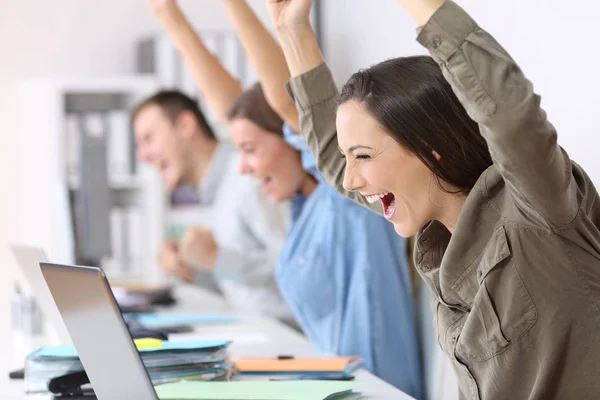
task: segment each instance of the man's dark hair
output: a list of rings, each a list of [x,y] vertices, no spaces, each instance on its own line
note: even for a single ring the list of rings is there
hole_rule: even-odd
[[[146,99],[136,106],[131,113],[131,122],[133,122],[140,112],[145,108],[151,105],[156,105],[161,108],[171,123],[175,124],[182,112],[191,112],[196,119],[200,128],[204,135],[210,139],[217,140],[213,129],[200,109],[196,101],[185,94],[177,90],[163,90]]]

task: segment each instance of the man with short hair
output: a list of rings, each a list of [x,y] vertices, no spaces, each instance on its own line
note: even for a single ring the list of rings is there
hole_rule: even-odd
[[[262,193],[260,185],[239,173],[239,157],[230,143],[217,140],[213,130],[194,100],[179,91],[170,90],[159,92],[138,105],[131,114],[139,160],[153,166],[159,170],[168,189],[172,190],[179,186],[188,185],[196,187],[202,204],[208,207],[208,227],[188,229],[179,242],[169,241],[165,242],[159,252],[158,260],[163,269],[187,281],[195,281],[198,268],[211,271],[226,299],[237,311],[272,316],[285,320],[291,320],[291,314],[280,296],[273,273],[279,252],[283,244],[289,223],[289,211],[287,205],[281,206],[271,204]]]

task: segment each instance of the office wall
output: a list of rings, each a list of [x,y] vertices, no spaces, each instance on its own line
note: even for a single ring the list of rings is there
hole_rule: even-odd
[[[36,77],[61,76],[94,76],[133,72],[135,57],[132,45],[137,37],[158,31],[160,27],[147,9],[144,0],[56,0],[50,1],[28,0],[0,0],[0,133],[3,141],[0,147],[0,185],[2,192],[0,203],[0,267],[2,274],[0,281],[0,343],[5,344],[8,333],[9,313],[13,261],[4,246],[18,230],[19,199],[10,192],[17,184],[37,184],[33,182],[19,182],[18,173],[14,168],[19,157],[27,157],[27,154],[17,154],[14,150],[18,144],[19,126],[12,87],[18,87],[19,82]],[[231,27],[225,13],[217,0],[180,0],[181,5],[187,13],[195,26],[205,29],[221,29]],[[267,15],[263,0],[250,0],[265,20]],[[6,361],[6,357],[0,357],[0,371],[5,371],[1,363]],[[30,168],[39,168],[35,160],[31,160]],[[31,110],[31,117],[35,119],[35,110]],[[4,347],[0,347],[0,354],[5,354]]]
[[[145,0],[124,1],[114,0],[56,0],[49,2],[33,0],[1,0],[2,10],[0,17],[0,43],[2,43],[0,73],[11,78],[26,78],[32,76],[55,74],[108,74],[132,71],[134,67],[134,56],[131,45],[138,36],[154,32],[160,29],[154,18],[147,9]],[[231,26],[218,0],[180,0],[181,5],[195,27],[205,29],[222,29]],[[263,18],[268,16],[262,0],[249,0]]]
[[[6,96],[0,95],[0,133],[3,143],[0,147],[0,187],[2,187],[0,198],[0,245],[0,280],[0,354],[6,354],[10,320],[9,314],[10,306],[8,294],[11,287],[11,267],[8,263],[7,249],[4,245],[7,241],[8,236],[10,231],[16,229],[16,224],[14,220],[14,215],[11,211],[15,208],[16,201],[10,194],[10,188],[14,187],[16,183],[15,175],[9,172],[11,167],[15,162],[14,154],[10,150],[11,142],[14,142],[10,136],[13,131],[8,123],[8,116],[11,112],[11,101],[3,101]],[[8,365],[7,357],[0,355],[0,371],[2,375],[0,379],[6,379],[5,372]],[[8,84],[0,77],[0,93],[8,94]]]

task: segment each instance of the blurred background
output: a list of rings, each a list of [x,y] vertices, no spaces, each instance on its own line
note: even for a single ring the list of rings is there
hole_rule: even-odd
[[[194,192],[184,190],[171,194],[165,193],[157,176],[136,164],[130,132],[127,108],[159,87],[175,86],[194,96],[196,88],[143,0],[0,0],[0,184],[3,189],[0,204],[0,346],[9,345],[10,301],[16,269],[5,245],[11,241],[43,246],[51,258],[66,262],[102,263],[112,277],[160,279],[152,251],[165,237],[178,235],[194,213]],[[509,50],[542,95],[544,107],[559,133],[559,142],[597,183],[600,179],[600,163],[596,150],[600,141],[596,122],[600,103],[600,80],[597,75],[597,15],[600,5],[592,0],[539,0],[521,1],[463,0],[459,2]],[[319,2],[320,39],[325,56],[340,86],[354,71],[391,57],[424,53],[414,39],[414,25],[393,0],[326,0]],[[217,0],[181,0],[180,5],[194,26],[229,69],[247,86],[254,78],[223,9]],[[269,25],[264,0],[249,0],[260,17]],[[81,186],[82,176],[108,183],[106,185]],[[127,260],[128,270],[119,269],[119,260]]]

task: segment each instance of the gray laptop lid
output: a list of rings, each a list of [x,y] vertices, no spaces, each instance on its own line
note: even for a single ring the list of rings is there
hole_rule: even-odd
[[[37,247],[10,244],[9,247],[23,275],[30,290],[30,294],[35,297],[41,309],[48,326],[56,336],[56,338],[61,345],[66,345],[71,344],[71,340],[65,325],[40,270],[39,263],[48,261],[48,257],[42,249]]]
[[[76,349],[98,399],[104,400],[157,399],[157,395],[129,332],[104,274],[99,268],[40,263],[42,273],[69,332]]]

